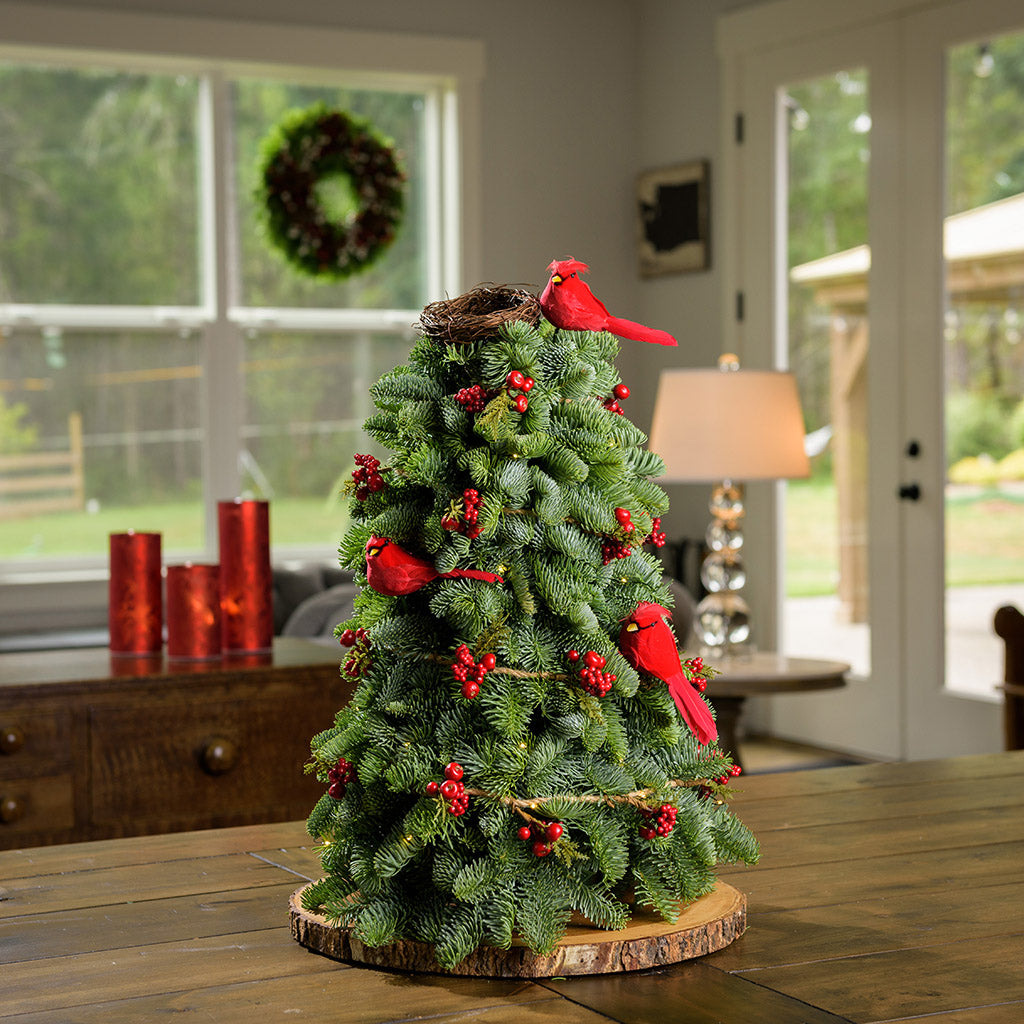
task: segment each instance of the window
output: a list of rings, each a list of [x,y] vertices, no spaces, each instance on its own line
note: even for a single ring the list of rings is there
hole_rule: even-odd
[[[368,387],[382,372],[406,358],[419,311],[432,297],[462,288],[460,261],[466,211],[456,211],[462,145],[459,94],[479,70],[475,43],[426,45],[422,74],[392,68],[391,38],[326,33],[357,57],[352,68],[307,68],[305,58],[318,49],[291,44],[295,59],[256,32],[257,44],[278,53],[278,61],[240,62],[164,56],[143,60],[66,48],[0,50],[0,634],[61,625],[69,591],[25,601],[28,586],[80,579],[94,584],[80,601],[103,609],[108,534],[129,528],[162,532],[165,561],[216,555],[215,501],[242,493],[270,499],[273,557],[332,559],[346,523],[338,488],[355,451],[375,450],[360,428],[370,409]],[[338,283],[322,283],[294,272],[263,239],[254,192],[261,141],[286,112],[320,102],[367,119],[395,145],[407,176],[405,211],[397,240],[373,267]],[[123,31],[108,38],[155,38],[148,19],[111,15]],[[342,179],[320,182],[323,205],[343,215],[347,184]],[[230,35],[227,23],[191,24],[198,50]],[[370,74],[365,65],[376,50],[382,63]]]

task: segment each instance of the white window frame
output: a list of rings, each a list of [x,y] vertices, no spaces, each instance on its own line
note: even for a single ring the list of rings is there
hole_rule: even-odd
[[[239,306],[231,293],[229,250],[231,236],[229,184],[219,169],[226,168],[228,80],[236,76],[281,77],[305,82],[423,92],[426,98],[425,129],[429,165],[440,169],[427,189],[428,289],[429,295],[456,294],[481,277],[480,86],[484,71],[484,46],[478,41],[172,16],[58,9],[0,1],[0,59],[70,66],[87,65],[195,75],[201,81],[200,126],[204,213],[201,303],[187,307],[0,304],[0,327],[191,329],[204,333],[204,391],[217,401],[204,400],[203,480],[207,539],[215,537],[215,500],[240,487],[237,453],[243,406],[241,367],[246,330],[256,328],[349,333],[410,328],[420,310],[265,309]],[[106,611],[106,560],[93,557],[64,562],[59,567],[0,564],[0,635],[96,626]]]

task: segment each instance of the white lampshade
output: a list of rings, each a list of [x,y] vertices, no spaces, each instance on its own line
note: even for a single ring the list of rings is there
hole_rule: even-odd
[[[710,482],[807,477],[810,469],[804,446],[804,425],[795,378],[789,372],[734,369],[681,369],[664,371],[660,376],[648,448],[662,457],[667,470],[662,482]]]

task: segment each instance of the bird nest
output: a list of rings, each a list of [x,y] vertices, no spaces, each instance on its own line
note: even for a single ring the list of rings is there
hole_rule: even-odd
[[[420,325],[426,335],[439,341],[460,344],[469,344],[494,335],[506,324],[521,320],[536,326],[542,316],[538,297],[524,289],[506,286],[482,285],[455,298],[438,301],[427,305],[420,318]]]

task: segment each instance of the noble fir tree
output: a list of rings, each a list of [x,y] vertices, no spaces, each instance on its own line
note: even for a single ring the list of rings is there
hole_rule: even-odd
[[[678,665],[666,612],[671,603],[659,560],[643,546],[658,541],[667,496],[652,480],[664,466],[618,403],[628,392],[613,364],[620,344],[610,333],[556,329],[542,317],[535,297],[519,290],[484,288],[427,309],[408,363],[383,376],[371,390],[378,410],[364,427],[391,455],[383,462],[361,454],[351,484],[352,525],[341,542],[340,559],[364,585],[352,620],[337,627],[358,687],[331,727],[313,738],[310,768],[328,788],[308,818],[309,833],[319,841],[324,877],[305,891],[303,905],[349,927],[368,946],[405,938],[430,943],[441,966],[453,967],[483,943],[506,949],[517,936],[538,953],[552,950],[574,911],[602,929],[621,929],[637,904],[673,921],[683,905],[712,890],[716,862],[757,860],[757,840],[731,813],[724,799],[733,764],[714,744],[714,725],[701,691],[708,673],[698,659],[684,659],[678,679],[637,651],[636,637],[663,631]]]

